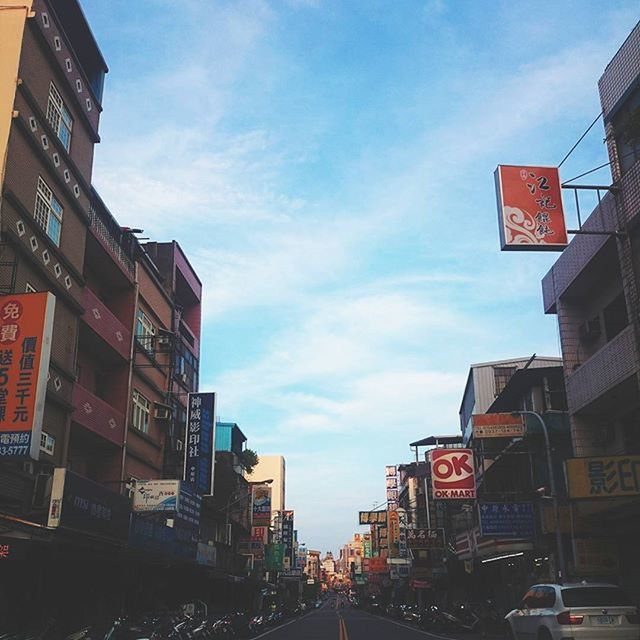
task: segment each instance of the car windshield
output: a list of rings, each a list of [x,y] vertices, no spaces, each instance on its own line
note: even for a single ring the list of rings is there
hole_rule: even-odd
[[[613,606],[624,606],[632,604],[629,598],[622,589],[615,587],[581,587],[577,588],[562,589],[562,598],[564,605],[568,607]]]

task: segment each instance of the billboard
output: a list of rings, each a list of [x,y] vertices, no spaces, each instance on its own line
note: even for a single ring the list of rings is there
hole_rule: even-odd
[[[382,557],[371,557],[368,562],[368,569],[370,573],[387,573],[388,571],[387,559]]]
[[[191,484],[199,495],[213,495],[215,452],[215,425],[216,393],[188,393],[187,427],[185,449],[185,464],[184,479]]]
[[[498,209],[501,250],[563,250],[568,244],[561,193],[561,187],[558,168],[525,166],[499,165],[495,172],[495,181]]]
[[[64,468],[56,468],[54,472],[47,526],[53,528],[61,527],[123,541],[127,540],[129,534],[130,514],[129,499],[108,489],[103,486]]]
[[[181,480],[151,480],[147,481],[136,481],[132,507],[134,512],[177,511],[178,507],[180,492]]]
[[[569,492],[570,498],[604,498],[626,496],[635,496],[640,494],[640,455],[628,455],[624,456],[602,456],[570,459],[566,461],[566,468]]]
[[[281,511],[282,517],[282,540],[281,540],[285,547],[285,558],[289,558],[293,562],[293,553],[294,549],[293,545],[294,541],[293,537],[294,531],[294,511],[289,510]]]
[[[407,535],[407,544],[410,549],[443,549],[445,546],[445,538],[444,529],[440,528],[434,529],[418,528],[420,529],[408,529],[406,533]]]
[[[400,524],[398,511],[388,511],[388,526],[387,533],[389,552],[389,556],[394,558],[399,556],[399,549],[398,549],[400,534]]]
[[[483,503],[478,506],[481,536],[487,536],[505,538],[530,538],[535,536],[535,515],[533,503]]]
[[[268,571],[282,571],[284,564],[284,545],[280,543],[275,543],[273,544],[269,544],[265,546],[265,566]]]
[[[271,522],[271,488],[267,485],[252,485],[252,526],[270,526]]]
[[[359,525],[374,524],[386,524],[387,520],[387,511],[359,511]]]
[[[39,460],[40,442],[52,338],[55,298],[50,292],[35,293],[3,296],[0,300],[0,458],[19,458],[30,457],[35,460]]]
[[[475,499],[476,493],[475,473],[473,451],[469,449],[446,449],[442,448],[430,450],[430,455],[433,496],[437,499]]]
[[[510,413],[489,413],[483,414],[472,415],[473,436],[480,439],[493,438],[508,438],[523,437],[525,433],[524,415],[514,415]]]

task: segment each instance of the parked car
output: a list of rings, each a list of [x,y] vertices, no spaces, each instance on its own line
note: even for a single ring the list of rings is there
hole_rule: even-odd
[[[637,608],[621,588],[613,584],[589,583],[561,584],[540,584],[532,586],[526,593],[518,607],[507,614],[505,618],[513,640],[563,640],[569,637],[573,640],[638,640],[640,636],[640,616]]]

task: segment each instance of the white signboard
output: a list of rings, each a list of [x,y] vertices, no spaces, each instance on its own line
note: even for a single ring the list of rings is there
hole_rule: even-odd
[[[169,511],[174,512],[178,511],[180,490],[180,480],[151,480],[136,482],[133,500],[133,512],[162,512]]]

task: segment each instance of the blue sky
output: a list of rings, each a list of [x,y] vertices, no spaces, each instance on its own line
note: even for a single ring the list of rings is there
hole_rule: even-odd
[[[122,225],[142,227],[153,240],[178,239],[205,283],[201,388],[219,392],[220,417],[238,422],[259,454],[283,454],[287,460],[287,507],[295,509],[300,539],[312,548],[337,550],[357,529],[357,512],[384,500],[384,465],[410,461],[409,442],[433,433],[456,433],[461,395],[469,363],[533,354],[559,355],[555,317],[542,314],[540,282],[556,255],[499,253],[493,172],[497,163],[556,165],[599,112],[597,78],[638,19],[637,0],[544,2],[412,0],[171,0],[83,0],[83,6],[109,65],[93,182]],[[600,123],[561,169],[564,180],[607,161]],[[606,169],[590,179],[607,183]]]

